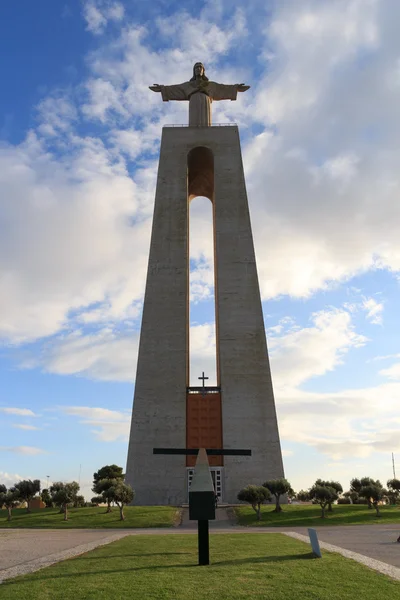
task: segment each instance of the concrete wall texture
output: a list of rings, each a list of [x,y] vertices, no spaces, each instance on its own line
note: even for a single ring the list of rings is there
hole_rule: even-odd
[[[222,401],[223,447],[252,449],[252,457],[224,457],[223,501],[235,503],[238,491],[248,483],[260,484],[267,479],[284,476],[283,467],[251,228],[238,130],[236,126],[215,127],[167,127],[163,129],[146,288],[138,360],[126,479],[136,491],[135,504],[180,504],[187,501],[185,456],[153,455],[153,447],[186,448],[186,389],[188,382],[188,180],[187,156],[192,149],[202,147],[210,148],[214,157],[214,226],[215,230],[216,316],[217,360]]]

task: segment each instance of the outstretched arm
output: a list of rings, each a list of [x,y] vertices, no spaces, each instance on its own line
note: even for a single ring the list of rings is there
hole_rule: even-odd
[[[243,92],[250,88],[243,83],[230,85],[222,84],[214,82],[210,82],[209,87],[213,100],[236,100],[237,92]]]
[[[161,92],[163,101],[175,100],[178,101],[188,100],[188,96],[185,88],[185,84],[181,84],[166,86],[158,84],[154,84],[148,88],[154,92]]]

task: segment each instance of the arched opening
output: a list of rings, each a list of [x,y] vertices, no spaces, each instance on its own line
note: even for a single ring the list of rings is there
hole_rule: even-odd
[[[206,147],[196,147],[189,152],[188,157],[188,191],[189,201],[198,196],[204,196],[212,201],[214,198],[214,159],[212,151]]]
[[[215,274],[214,257],[215,242],[214,227],[214,156],[208,148],[198,147],[190,151],[188,155],[189,251],[189,312],[188,387],[186,401],[186,448],[222,448],[222,413],[221,394],[218,385],[218,368],[216,344]],[[223,464],[223,456],[214,456],[209,458],[210,467],[221,468]],[[187,456],[186,463],[189,478],[190,469],[195,465],[195,456]],[[202,377],[203,371],[206,379]]]
[[[191,150],[188,155],[188,189],[189,211],[189,361],[188,369],[189,373],[188,382],[190,386],[201,386],[203,382],[199,378],[203,371],[208,378],[205,382],[206,386],[218,386],[217,374],[215,319],[215,299],[214,230],[213,203],[214,197],[214,157],[210,149],[205,147],[198,147]]]
[[[198,379],[203,371],[208,378],[205,382],[205,386],[217,386],[215,318],[214,262],[213,207],[213,206],[207,197],[196,197],[190,202],[189,211],[189,322],[190,326],[189,337],[189,386],[201,386],[202,382]]]

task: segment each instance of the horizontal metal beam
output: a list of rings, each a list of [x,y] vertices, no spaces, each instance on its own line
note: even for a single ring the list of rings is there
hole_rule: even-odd
[[[207,455],[212,456],[218,456],[222,455],[227,456],[251,456],[252,451],[248,449],[206,449]],[[153,448],[153,454],[178,455],[192,455],[196,456],[200,449],[193,449],[189,448],[185,449],[171,448]]]

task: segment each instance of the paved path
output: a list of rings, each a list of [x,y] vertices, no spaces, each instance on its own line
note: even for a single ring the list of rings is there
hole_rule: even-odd
[[[113,530],[43,530],[21,529],[0,530],[0,581],[22,574],[32,572],[60,561],[89,551],[99,546],[110,543],[129,534],[130,530],[117,531]]]
[[[328,551],[338,553],[347,558],[351,559],[394,579],[400,581],[400,569],[387,563],[350,550],[320,540],[319,542],[320,548],[324,549]],[[295,538],[308,544],[310,543],[308,536],[295,532],[283,532],[284,535]]]
[[[377,525],[342,526],[330,527],[324,526],[316,529],[320,540],[375,559],[400,568],[400,543],[395,543],[400,533],[400,526],[395,524]],[[289,528],[300,533],[308,534],[306,528]]]

